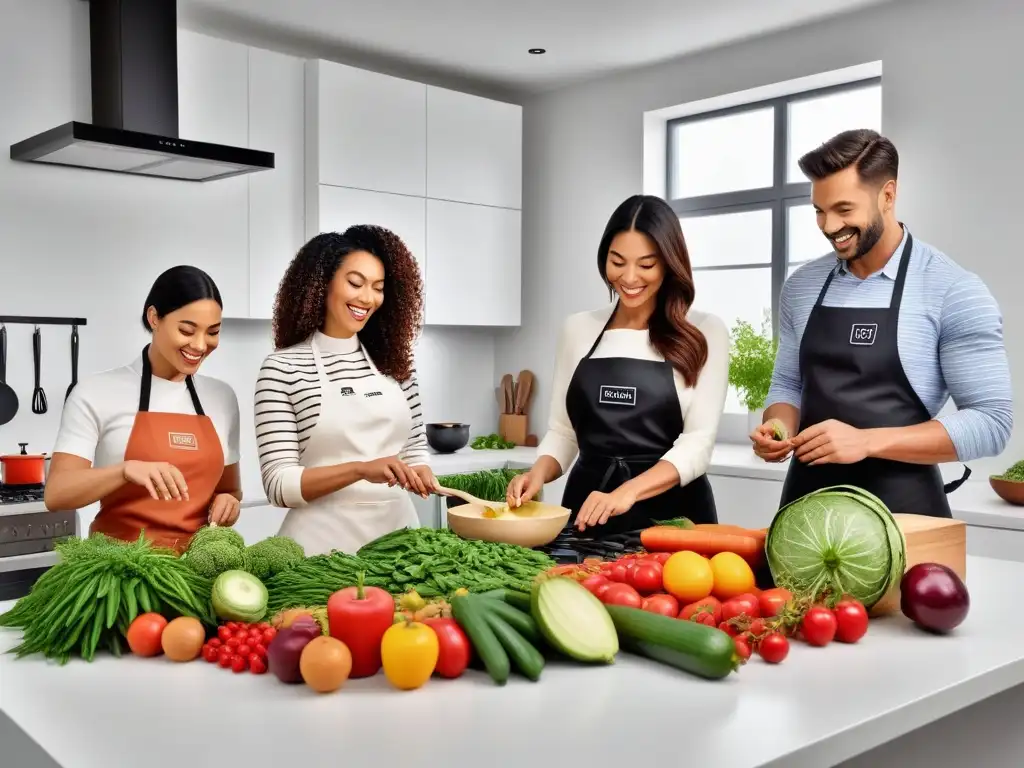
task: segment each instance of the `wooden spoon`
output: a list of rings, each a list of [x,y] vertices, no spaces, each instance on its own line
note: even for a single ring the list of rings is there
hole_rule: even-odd
[[[513,378],[511,374],[505,374],[501,380],[501,387],[503,395],[503,408],[502,413],[507,414],[513,413],[514,404],[513,395]]]
[[[486,501],[466,492],[441,486],[439,486],[435,492],[441,495],[455,497],[460,499],[470,504],[484,507],[484,517],[496,517],[510,510],[507,503],[503,504],[491,501]]]
[[[515,406],[515,413],[520,414],[526,414],[528,407],[534,381],[534,374],[528,370],[523,370],[519,373],[518,380],[518,388]]]

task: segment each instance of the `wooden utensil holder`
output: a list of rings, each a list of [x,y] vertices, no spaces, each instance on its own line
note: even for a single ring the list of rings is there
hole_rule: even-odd
[[[499,435],[504,439],[518,446],[525,445],[528,431],[528,417],[523,414],[499,414]]]

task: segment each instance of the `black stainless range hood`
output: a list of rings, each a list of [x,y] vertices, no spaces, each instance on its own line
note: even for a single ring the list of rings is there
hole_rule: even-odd
[[[178,129],[177,26],[176,0],[87,0],[90,4],[92,123],[69,122],[10,146],[11,160],[63,165],[98,170],[191,181],[210,181],[274,168],[274,153],[179,138]]]

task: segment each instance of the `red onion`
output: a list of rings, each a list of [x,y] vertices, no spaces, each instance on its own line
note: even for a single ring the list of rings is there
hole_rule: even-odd
[[[314,638],[321,635],[320,627],[314,621],[312,625],[297,619],[291,626],[280,630],[267,648],[268,666],[270,672],[283,682],[290,683],[301,683],[302,679],[299,663],[302,651],[306,645]]]
[[[921,628],[937,633],[948,633],[962,623],[969,611],[970,599],[966,586],[954,571],[946,566],[934,563],[920,563],[907,570],[901,582],[901,609],[905,616]]]

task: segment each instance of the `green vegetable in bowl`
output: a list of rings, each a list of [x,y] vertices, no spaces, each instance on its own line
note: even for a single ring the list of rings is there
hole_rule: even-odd
[[[492,434],[484,436],[477,436],[471,443],[471,448],[478,450],[505,450],[514,448],[515,444],[503,438],[497,434]]]
[[[1024,482],[1024,460],[1017,462],[1007,469],[1003,474],[994,476],[994,479],[1012,482]]]

